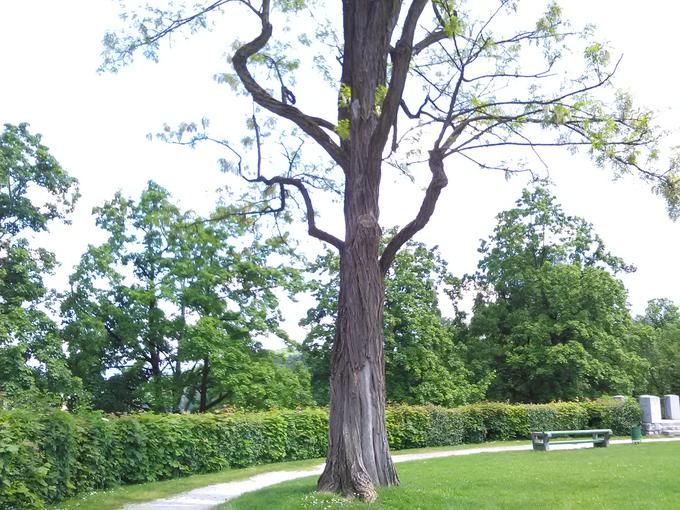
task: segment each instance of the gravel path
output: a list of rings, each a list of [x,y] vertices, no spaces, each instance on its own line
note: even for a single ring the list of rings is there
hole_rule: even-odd
[[[323,464],[310,469],[301,471],[276,471],[260,474],[244,480],[212,485],[197,489],[171,497],[140,504],[127,505],[123,510],[208,510],[248,492],[254,491],[286,481],[311,476],[318,475],[322,472]],[[531,450],[531,444],[523,445],[473,448],[444,451],[393,455],[393,459],[395,463],[436,458],[498,452]],[[551,444],[551,450],[586,448],[593,446],[583,444],[556,446]],[[644,439],[644,442],[680,441],[680,437],[672,438]],[[612,440],[609,444],[626,444],[631,440]]]

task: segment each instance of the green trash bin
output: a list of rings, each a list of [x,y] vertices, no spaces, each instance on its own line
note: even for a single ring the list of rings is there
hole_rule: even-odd
[[[642,436],[641,428],[640,426],[636,426],[631,429],[631,435],[632,443],[634,444],[638,444],[641,442]]]

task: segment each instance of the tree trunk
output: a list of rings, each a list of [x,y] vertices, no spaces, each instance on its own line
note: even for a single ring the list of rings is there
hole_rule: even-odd
[[[387,57],[391,34],[399,14],[400,1],[343,0],[344,46],[342,82],[351,89],[351,103],[340,108],[339,118],[349,120],[349,139],[343,141],[343,147],[349,156],[345,171],[345,243],[341,253],[340,286],[336,330],[331,363],[329,445],[326,466],[318,482],[318,489],[372,501],[377,497],[376,486],[398,485],[399,480],[389,452],[385,421],[384,329],[383,318],[384,296],[384,279],[379,262],[381,233],[379,222],[379,198],[383,147],[372,140],[378,126],[378,106],[375,102],[378,89],[386,84]]]
[[[203,366],[201,370],[201,382],[199,391],[200,399],[199,412],[203,413],[207,411],[208,407],[208,403],[207,399],[208,395],[208,382],[210,367],[210,362],[208,356],[203,361]]]
[[[385,388],[383,350],[383,279],[377,263],[377,248],[368,259],[366,250],[348,251],[342,257],[342,273],[336,336],[334,344],[331,381],[329,445],[326,467],[318,482],[318,490],[337,492],[349,497],[357,497],[369,501],[375,500],[376,494],[375,487],[379,485],[397,485],[399,481],[389,453],[385,423]]]
[[[349,136],[342,135],[339,148],[325,130],[334,128],[326,121],[306,116],[295,107],[276,100],[256,82],[247,67],[247,61],[266,45],[273,31],[269,18],[270,0],[262,0],[262,31],[258,37],[238,48],[232,59],[235,71],[255,102],[277,115],[290,119],[322,146],[345,173],[344,213],[346,238],[342,241],[316,228],[311,200],[302,181],[280,177],[270,181],[259,174],[255,181],[295,186],[305,199],[310,234],[337,247],[341,253],[340,288],[335,340],[332,354],[329,447],[326,467],[318,482],[319,490],[332,491],[369,500],[376,499],[376,485],[395,485],[399,482],[389,453],[384,416],[385,396],[383,342],[384,270],[381,266],[379,248],[381,235],[378,203],[383,152],[390,129],[395,120],[411,53],[411,47],[418,17],[426,4],[425,0],[414,0],[407,16],[406,28],[393,52],[391,41],[400,14],[401,0],[342,0],[344,43],[338,120],[349,127]],[[388,57],[393,53],[393,73],[388,84]],[[420,227],[416,221],[407,233],[412,236]],[[391,261],[388,256],[383,265],[388,266]]]
[[[332,352],[329,439],[326,467],[318,482],[318,490],[338,492],[348,497],[358,497],[369,502],[377,498],[376,485],[397,485],[399,480],[389,452],[385,422],[384,332],[383,319],[384,295],[384,281],[379,262],[379,246],[381,235],[378,219],[378,193],[380,174],[380,160],[358,171],[359,161],[346,182],[345,201],[346,235],[345,247],[341,254],[340,287],[335,339]]]
[[[160,337],[158,318],[159,311],[156,297],[154,296],[151,300],[148,306],[148,331],[147,346],[149,353],[151,369],[152,379],[154,382],[158,382],[162,374],[161,368],[160,345]]]
[[[186,307],[184,303],[184,297],[182,297],[182,302],[180,310],[181,324],[181,329],[177,341],[177,347],[175,352],[174,369],[173,379],[174,395],[173,399],[176,407],[178,410],[185,390],[183,385],[182,370],[182,366],[181,362],[182,358],[182,349],[185,339],[187,326],[186,321]],[[182,285],[184,291],[184,282]]]
[[[160,311],[158,307],[157,297],[154,295],[151,299],[148,306],[148,332],[146,341],[149,354],[149,360],[151,367],[151,375],[152,391],[154,398],[152,409],[158,412],[162,412],[166,411],[164,404],[162,385],[161,352],[160,348],[162,336],[161,338],[159,315]],[[153,272],[147,287],[152,290],[155,286]]]

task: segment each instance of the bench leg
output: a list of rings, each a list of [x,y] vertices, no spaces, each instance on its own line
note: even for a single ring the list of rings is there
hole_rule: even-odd
[[[540,439],[536,433],[532,432],[531,435],[532,446],[533,450],[538,451],[542,450],[542,445],[539,441]]]
[[[609,436],[607,433],[600,441],[600,439],[597,435],[593,434],[594,446],[594,447],[599,448],[604,448],[608,447],[609,443]],[[594,441],[599,441],[597,442]]]
[[[546,445],[547,447],[546,439],[542,437],[542,434],[532,432],[531,437],[533,450],[538,451],[547,451]]]

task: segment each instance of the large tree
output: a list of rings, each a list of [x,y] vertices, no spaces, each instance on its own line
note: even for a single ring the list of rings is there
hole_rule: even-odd
[[[225,158],[243,177],[277,191],[257,212],[279,211],[294,192],[303,198],[309,234],[335,247],[340,252],[340,286],[335,340],[332,354],[330,419],[328,459],[317,488],[370,500],[376,497],[375,486],[399,483],[389,452],[384,420],[384,277],[400,248],[429,222],[441,192],[448,182],[444,162],[456,159],[457,169],[469,162],[510,172],[522,170],[507,157],[511,149],[525,149],[531,155],[541,147],[563,145],[587,147],[599,164],[611,163],[618,174],[637,169],[643,177],[659,181],[661,190],[671,198],[677,191],[677,180],[655,173],[656,141],[649,113],[634,108],[628,96],[607,92],[615,68],[605,47],[562,21],[560,7],[551,3],[542,15],[531,8],[536,4],[504,0],[470,4],[445,0],[352,0],[318,5],[302,1],[214,0],[180,7],[171,3],[125,14],[126,30],[105,35],[105,68],[114,69],[131,61],[137,51],[154,60],[164,39],[179,31],[193,32],[212,25],[223,29],[228,41],[237,36],[250,39],[246,42],[235,41],[231,61],[236,75],[222,74],[220,79],[240,86],[258,106],[250,123],[255,135],[248,138],[256,153],[252,164],[237,153],[236,143],[209,133],[196,133],[191,140],[214,139],[225,148]],[[265,112],[293,124],[302,138],[313,140],[340,172],[345,232],[337,236],[318,227],[310,187],[318,185],[327,164],[301,165],[295,146],[287,152],[289,163],[278,176],[265,168],[267,146],[259,120]],[[412,169],[418,181],[430,174],[421,204],[413,219],[401,228],[381,250],[380,192],[385,160],[402,171]],[[293,94],[295,76],[304,63],[290,56],[310,53],[322,72],[333,81],[338,97],[324,108],[313,92]],[[244,17],[250,16],[256,27],[253,35],[218,22],[221,11],[237,17],[239,27],[251,26]],[[323,40],[309,49],[310,37],[294,32],[309,29]],[[198,129],[196,125],[184,124],[177,134]],[[337,112],[337,120],[322,118],[329,110]],[[323,16],[342,21],[340,30]],[[299,12],[306,23],[294,23]],[[318,164],[319,152],[311,152]]]
[[[650,363],[647,373],[647,385],[642,391],[653,394],[677,394],[680,390],[680,310],[677,305],[667,299],[656,299],[649,302],[644,314],[636,318],[635,341],[636,352]]]
[[[80,383],[68,370],[57,325],[46,312],[53,301],[53,295],[44,284],[44,277],[52,272],[56,265],[54,254],[42,248],[37,248],[30,238],[37,233],[46,232],[53,221],[65,221],[78,195],[76,182],[61,166],[41,140],[41,136],[30,132],[27,124],[12,125],[6,124],[0,136],[0,402],[4,393],[9,394],[11,400],[29,402],[39,395],[47,396],[53,402],[63,403],[80,394]]]
[[[168,192],[151,181],[136,202],[117,193],[113,199],[95,210],[98,224],[109,236],[100,246],[89,246],[71,278],[71,288],[62,306],[66,322],[64,333],[69,345],[70,359],[74,372],[80,375],[95,396],[95,405],[108,410],[125,411],[145,404],[157,410],[177,409],[181,400],[202,412],[221,404],[235,404],[246,407],[307,404],[311,396],[295,373],[285,368],[262,349],[256,339],[258,333],[280,334],[277,289],[295,287],[297,272],[284,265],[271,265],[269,259],[272,254],[281,252],[281,242],[260,239],[250,223],[233,216],[230,221],[204,222],[174,205]],[[280,403],[273,394],[269,401],[260,397],[261,388],[267,385],[300,389],[300,394],[295,402],[285,391]]]
[[[477,274],[467,278],[477,291],[470,328],[470,352],[486,371],[492,370],[497,373],[488,395],[494,399],[527,402],[543,402],[618,393],[629,394],[638,393],[648,366],[629,343],[633,324],[627,308],[627,294],[622,282],[615,277],[618,272],[633,269],[606,251],[604,244],[585,220],[565,214],[548,189],[539,186],[524,191],[513,209],[500,213],[494,233],[480,248],[482,256]]]

